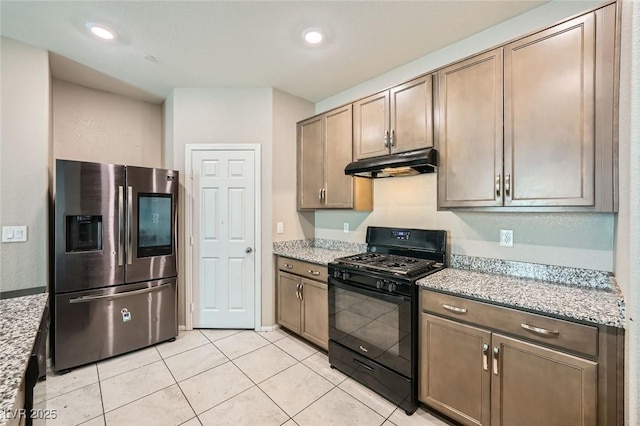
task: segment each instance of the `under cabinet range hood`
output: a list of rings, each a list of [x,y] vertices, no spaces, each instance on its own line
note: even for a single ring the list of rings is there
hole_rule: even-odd
[[[425,173],[431,173],[435,172],[437,165],[437,150],[432,148],[427,148],[418,150],[401,153],[368,158],[356,161],[347,165],[345,169],[345,174],[361,177],[370,178],[378,178],[408,176]]]

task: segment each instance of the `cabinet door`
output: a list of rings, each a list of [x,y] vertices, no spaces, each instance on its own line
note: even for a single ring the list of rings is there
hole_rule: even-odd
[[[390,115],[391,119],[390,132],[390,144],[391,152],[401,152],[424,148],[433,147],[433,122],[432,75],[428,75],[390,89]]]
[[[326,186],[326,190],[323,207],[328,208],[353,208],[353,177],[344,174],[344,169],[352,160],[353,145],[352,126],[352,107],[349,105],[329,112],[324,115],[325,152],[324,157],[324,166]]]
[[[491,335],[489,331],[422,313],[420,328],[420,380],[419,389],[421,401],[466,425],[488,425],[490,421],[490,374],[488,362]]]
[[[328,295],[327,284],[313,280],[302,279],[302,314],[301,335],[324,349],[328,349]]]
[[[503,110],[502,49],[496,49],[442,69],[438,74],[438,132],[439,156],[438,179],[438,207],[463,207],[502,206],[502,166],[503,144],[502,118]]]
[[[324,187],[323,152],[323,123],[322,116],[317,116],[298,124],[297,129],[298,146],[297,159],[297,193],[298,209],[308,209],[321,207],[321,191]]]
[[[536,426],[540,425],[577,426],[597,425],[597,363],[494,333],[492,338],[493,351],[497,351],[497,357],[494,353],[494,362],[491,387],[492,399],[491,424],[495,426],[502,425]]]
[[[277,289],[277,323],[297,333],[300,333],[301,302],[298,297],[299,291],[299,285],[301,285],[301,278],[278,270]]]
[[[389,153],[388,143],[389,119],[389,91],[384,91],[361,100],[353,104],[353,132],[354,136],[353,145],[354,152],[353,155],[356,160],[376,156],[384,155]]]
[[[594,206],[594,166],[595,144],[594,120],[595,16],[591,13],[504,46],[505,92],[504,128],[505,136],[504,160],[505,186],[505,206]]]

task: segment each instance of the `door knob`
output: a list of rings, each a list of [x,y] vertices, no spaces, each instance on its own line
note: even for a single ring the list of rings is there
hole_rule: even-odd
[[[246,253],[250,253],[254,250],[250,247],[247,247],[245,250]]]

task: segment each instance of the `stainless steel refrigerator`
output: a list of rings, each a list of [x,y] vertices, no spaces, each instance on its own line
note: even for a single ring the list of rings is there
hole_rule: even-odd
[[[57,160],[55,181],[53,285],[51,293],[52,325],[51,347],[55,371],[60,371],[120,354],[174,338],[177,334],[177,270],[176,259],[178,171],[64,160]]]

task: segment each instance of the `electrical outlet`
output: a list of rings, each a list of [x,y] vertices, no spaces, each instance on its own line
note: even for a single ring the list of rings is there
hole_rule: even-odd
[[[343,225],[343,229],[344,233],[348,233],[349,231],[349,223],[346,223],[346,221]]]
[[[499,245],[501,246],[508,247],[513,247],[513,230],[500,230],[500,241]]]
[[[276,232],[279,234],[283,234],[284,232],[284,223],[282,222],[277,222],[276,227]]]

